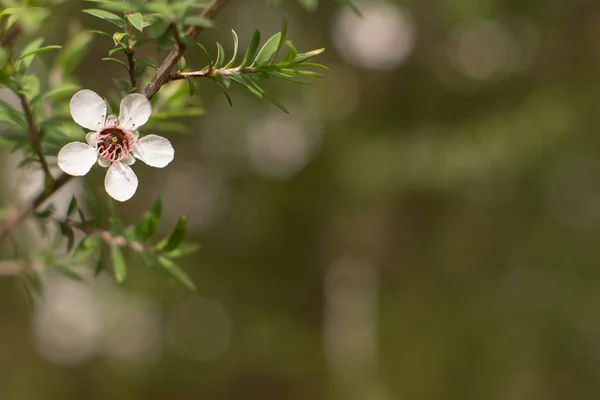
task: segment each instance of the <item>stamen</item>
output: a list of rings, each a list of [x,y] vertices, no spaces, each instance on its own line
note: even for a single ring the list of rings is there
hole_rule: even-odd
[[[97,139],[96,145],[99,155],[113,162],[119,161],[128,155],[131,149],[130,140],[126,132],[118,128],[107,128],[100,132]]]

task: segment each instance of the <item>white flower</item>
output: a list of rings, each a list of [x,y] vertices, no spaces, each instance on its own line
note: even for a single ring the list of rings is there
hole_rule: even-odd
[[[70,104],[70,110],[73,120],[82,127],[91,130],[86,136],[87,143],[71,142],[64,146],[58,154],[58,165],[65,173],[75,176],[82,176],[87,174],[96,161],[103,167],[109,167],[105,179],[105,189],[110,196],[119,201],[126,201],[135,194],[138,184],[138,178],[130,167],[136,158],[153,167],[162,168],[169,164],[174,158],[174,150],[168,139],[153,134],[140,138],[137,128],[147,122],[151,114],[151,105],[148,99],[140,94],[130,94],[121,101],[119,117],[107,116],[106,102],[97,94],[90,90],[81,90],[72,97]]]

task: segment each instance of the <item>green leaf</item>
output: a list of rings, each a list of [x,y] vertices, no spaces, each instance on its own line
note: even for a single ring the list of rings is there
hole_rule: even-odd
[[[166,257],[159,257],[158,260],[159,263],[170,275],[187,288],[193,291],[197,291],[195,285],[188,275],[174,263]]]
[[[319,49],[313,50],[308,52],[299,54],[292,60],[291,64],[298,64],[302,63],[319,55],[325,51],[325,48],[321,48]]]
[[[132,227],[133,233],[132,231],[133,239],[143,243],[148,241],[154,234],[159,224],[162,212],[162,202],[159,198],[152,206],[148,211],[144,213],[138,222]]]
[[[98,30],[91,30],[88,32],[98,34],[102,36],[105,36],[110,38],[112,37],[109,33]]]
[[[127,94],[131,93],[133,89],[130,82],[131,81],[119,79],[113,79],[113,81],[117,87],[118,89]]]
[[[126,13],[132,11],[132,4],[129,2],[109,0],[86,0],[84,1],[99,3],[101,7],[107,10]]]
[[[135,67],[135,72],[134,70],[135,76],[139,78],[144,73],[147,68],[147,65],[142,63],[137,63]]]
[[[179,247],[164,255],[166,257],[173,259],[185,256],[196,252],[200,249],[200,245],[196,243],[182,243]]]
[[[279,55],[283,46],[284,45],[287,34],[288,26],[287,15],[284,15],[283,25],[282,28],[279,42],[276,50],[274,55],[273,56],[272,60],[275,61]]]
[[[295,58],[297,54],[297,50],[291,41],[286,41],[285,44],[288,48],[288,52],[285,57],[283,61],[277,65],[285,65],[290,63]]]
[[[51,46],[47,46],[36,49],[23,54],[19,56],[20,57],[16,60],[20,60],[25,58],[31,56],[44,52],[50,51],[56,49],[61,49],[62,47],[63,46],[53,45],[49,45]]]
[[[137,13],[127,15],[126,17],[127,19],[135,28],[141,32],[143,32],[144,22],[143,16],[141,13],[137,12]]]
[[[189,89],[189,92],[190,96],[193,96],[195,92],[195,85],[192,80],[193,79],[188,78],[187,81]]]
[[[125,20],[117,15],[107,11],[98,9],[87,9],[82,11],[83,12],[96,17],[112,23],[120,28],[125,29],[126,25]]]
[[[118,48],[111,49],[108,53],[109,56],[111,56],[117,53],[126,51],[126,48],[124,47],[116,47]]]
[[[162,240],[156,247],[157,252],[167,252],[171,251],[175,249],[182,243],[186,233],[187,225],[187,220],[185,216],[181,216],[178,220],[172,232],[169,237]]]
[[[78,207],[77,200],[75,196],[73,196],[70,203],[69,204],[67,213],[67,217],[71,217],[78,209]]]
[[[290,114],[290,112],[289,111],[281,101],[272,95],[268,92],[264,92],[263,94],[266,99],[268,100],[283,111],[288,114]]]
[[[157,69],[157,67],[156,65],[151,59],[147,58],[139,58],[135,60],[138,62],[138,63],[146,65],[155,69]]]
[[[186,25],[194,26],[204,28],[211,28],[215,26],[214,22],[212,20],[204,18],[197,16],[188,16],[183,19],[183,24]]]
[[[32,106],[36,105],[39,101],[46,99],[50,99],[55,100],[70,96],[81,87],[75,84],[63,84],[59,86],[45,92],[43,92],[39,95],[33,98],[31,102]]]
[[[184,57],[181,57],[178,62],[178,69],[179,71],[183,71],[186,67],[187,63]]]
[[[115,32],[112,37],[113,41],[115,44],[115,46],[119,45],[124,38],[129,37],[129,35],[128,33],[120,32]]]
[[[116,281],[120,283],[123,282],[127,274],[127,270],[125,260],[122,253],[121,249],[116,245],[112,244],[110,247],[110,252],[113,269],[114,276]]]
[[[107,260],[106,253],[106,248],[100,244],[99,247],[99,253],[100,253],[97,260],[94,271],[94,275],[97,276],[103,271],[106,269],[106,258]]]
[[[260,32],[256,29],[253,36],[245,56],[242,62],[242,64],[240,64],[239,68],[244,68],[250,65],[250,64],[254,58],[260,42]]]
[[[202,50],[207,58],[209,62],[209,64],[208,69],[211,70],[213,69],[214,63],[211,58],[209,53],[205,47],[201,44],[200,43],[196,43]]]
[[[234,64],[237,57],[237,55],[239,47],[239,39],[237,34],[233,29],[232,31],[233,40],[234,46],[233,55],[231,59],[227,65],[225,65],[225,68],[231,68]]]
[[[281,36],[283,35],[281,33],[277,33],[270,38],[263,46],[258,53],[252,65],[261,65],[268,64],[269,61],[276,52],[279,46]]]
[[[18,72],[23,73],[27,70],[33,61],[34,55],[27,56],[27,54],[31,53],[40,48],[40,47],[43,42],[43,38],[38,38],[27,44],[23,50],[20,57],[16,64],[16,68]]]
[[[226,98],[230,106],[232,106],[232,100],[228,92],[228,90],[223,80],[222,75],[221,77],[220,75],[215,78],[215,81],[219,87],[222,91]]]
[[[67,278],[73,280],[80,282],[84,282],[84,280],[76,273],[67,267],[62,265],[56,265],[52,267],[54,271]]]
[[[63,75],[67,75],[71,73],[87,54],[91,48],[90,43],[94,37],[88,31],[75,31],[65,45],[60,51],[56,59],[55,64],[56,68],[58,68]]]
[[[323,69],[321,70],[331,71],[331,69],[324,65],[315,63],[302,63],[302,67],[308,68]]]
[[[109,62],[122,66],[127,69],[129,68],[124,62],[115,58],[107,57],[106,58],[102,58],[102,61],[106,61]]]
[[[218,41],[217,44],[217,55],[215,63],[215,68],[221,68],[224,62],[225,52],[223,47]]]
[[[29,99],[33,98],[39,94],[40,86],[39,78],[35,75],[23,75],[19,80],[22,88],[21,93],[25,95]]]
[[[72,227],[68,225],[65,223],[60,223],[59,226],[61,235],[67,238],[67,248],[69,252],[73,249],[74,239],[74,233]]]
[[[241,79],[246,83],[245,87],[252,93],[259,98],[264,98],[263,94],[265,91],[259,86],[247,75],[240,75]]]

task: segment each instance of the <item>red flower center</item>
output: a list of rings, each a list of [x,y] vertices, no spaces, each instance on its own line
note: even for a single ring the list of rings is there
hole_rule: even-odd
[[[129,154],[131,149],[132,141],[131,135],[119,128],[108,128],[101,131],[98,135],[96,142],[96,147],[100,156],[114,162],[119,161]]]

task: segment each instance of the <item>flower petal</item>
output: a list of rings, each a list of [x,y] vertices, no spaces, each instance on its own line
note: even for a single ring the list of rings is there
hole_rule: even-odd
[[[146,123],[151,115],[151,103],[144,95],[138,94],[129,94],[120,102],[120,112],[118,120],[120,127],[127,130],[134,130]]]
[[[91,146],[95,148],[96,146],[96,141],[98,136],[98,132],[90,132],[86,134],[86,142]]]
[[[138,183],[137,177],[131,168],[122,162],[114,162],[109,168],[105,177],[105,189],[108,194],[116,200],[123,202],[130,199],[135,193],[137,189]]]
[[[135,163],[136,159],[131,152],[127,156],[122,159],[123,162],[128,165],[132,165]]]
[[[98,163],[100,166],[105,168],[110,166],[112,163],[112,161],[111,161],[106,158],[102,156],[99,156],[98,159]]]
[[[91,90],[79,90],[72,98],[70,102],[70,110],[73,120],[82,127],[95,131],[103,127],[106,115],[106,104],[100,96]]]
[[[147,135],[136,142],[132,150],[134,156],[150,166],[160,168],[164,167],[172,161],[174,157],[174,150],[170,142],[166,138],[153,134],[151,135]]]
[[[97,152],[93,147],[81,142],[71,142],[63,147],[58,154],[57,161],[60,168],[66,173],[73,176],[82,176],[87,174],[96,161],[98,156]]]

